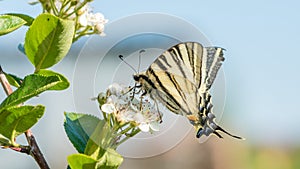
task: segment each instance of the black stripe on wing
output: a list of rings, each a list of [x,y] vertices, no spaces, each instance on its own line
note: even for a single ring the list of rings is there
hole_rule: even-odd
[[[192,82],[199,88],[201,84],[201,70],[202,66],[203,48],[201,44],[194,42],[188,42],[184,43],[181,43],[172,47],[167,51],[173,54],[172,56],[175,61],[176,59],[183,77],[187,78],[185,70],[186,71],[187,70],[191,73],[193,74],[193,79],[188,79]]]
[[[176,66],[180,71],[182,75],[182,77],[187,78],[187,76],[184,68],[182,63],[183,63],[182,57],[182,53],[178,48],[177,50],[178,45],[176,46],[175,46],[168,50],[168,51],[172,58],[177,64],[175,65],[170,66],[170,67],[174,67]],[[166,57],[166,52],[164,56],[164,53],[162,56]],[[171,59],[170,57],[169,59]]]
[[[197,88],[200,88],[201,82],[201,77],[202,79],[201,72],[201,71],[203,59],[202,60],[203,54],[203,48],[201,44],[197,43],[192,43],[191,52],[192,50],[191,55],[188,56],[194,61],[190,64],[193,65],[193,72]]]
[[[191,112],[188,108],[188,106],[183,106],[183,104],[188,105],[185,98],[186,97],[182,91],[179,84],[177,83],[176,79],[166,72],[160,72],[160,75],[157,75],[155,71],[150,67],[149,67],[147,71],[147,75],[151,78],[151,75],[154,79],[153,80],[155,85],[157,85],[156,88],[156,94],[153,95],[153,92],[152,94],[154,97],[159,96],[158,100],[159,99],[163,104],[168,105],[167,107],[172,111],[175,113],[183,114],[181,113],[190,114],[191,114]],[[177,100],[174,96],[175,95],[181,96],[182,100]],[[170,92],[174,91],[173,89],[177,90],[177,94]],[[165,84],[172,84],[172,86],[163,85]],[[170,81],[166,81],[167,78]],[[161,79],[164,78],[164,80]],[[155,91],[151,91],[154,92],[155,92]]]
[[[224,49],[216,47],[208,47],[206,48],[207,54],[206,59],[207,57],[206,63],[202,63],[205,64],[206,64],[206,70],[203,70],[201,71],[205,71],[206,77],[204,77],[205,83],[205,89],[208,90],[212,87],[211,86],[213,83],[220,68],[222,64],[222,63],[225,59],[223,56],[223,51]]]

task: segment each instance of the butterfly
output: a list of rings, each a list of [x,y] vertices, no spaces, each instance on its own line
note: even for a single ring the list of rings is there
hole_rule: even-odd
[[[133,77],[136,83],[136,87],[140,87],[144,95],[148,94],[152,99],[161,103],[172,112],[181,115],[185,116],[197,131],[196,137],[199,138],[203,135],[208,136],[213,133],[219,137],[223,138],[219,132],[220,131],[238,139],[242,139],[243,138],[231,134],[219,126],[215,121],[215,116],[212,111],[213,105],[209,91],[224,60],[223,53],[224,48],[214,47],[203,47],[200,43],[194,42],[184,42],[173,46],[161,54],[149,67],[145,72],[137,73],[133,75]]]

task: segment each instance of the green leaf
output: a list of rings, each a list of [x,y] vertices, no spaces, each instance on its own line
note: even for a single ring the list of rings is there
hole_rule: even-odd
[[[35,1],[29,1],[28,4],[31,5],[35,5],[41,3],[37,0]]]
[[[0,113],[0,122],[1,126],[0,129],[0,133],[4,136],[10,139],[13,144],[14,142],[15,137],[29,129],[41,118],[44,112],[45,108],[44,106],[40,105],[35,106],[31,106],[25,105],[27,106],[23,106],[11,107],[7,109],[6,109]]]
[[[90,136],[94,131],[97,125],[102,122],[96,117],[91,115],[90,115],[75,113],[69,113],[65,112],[65,116],[66,118],[64,123],[64,127],[66,132],[69,139],[72,143],[73,145],[79,153],[84,153],[86,146]]]
[[[96,168],[99,169],[116,169],[120,166],[123,161],[123,157],[114,150],[115,149],[108,148],[104,154],[98,161],[96,165]]]
[[[29,99],[47,90],[48,90],[61,83],[60,77],[56,76],[47,76],[35,74],[32,74],[25,77],[23,82],[20,87],[16,90],[3,101],[0,106],[0,112],[9,107],[17,105],[24,102]]]
[[[23,14],[15,13],[8,13],[4,15],[14,16],[18,17],[24,20],[25,21],[26,21],[25,25],[28,26],[30,26],[34,20],[35,19],[31,17],[31,16]]]
[[[27,23],[26,21],[21,18],[17,16],[4,15],[0,15],[0,36],[3,35],[7,34],[17,29],[23,25]]]
[[[41,69],[45,69],[50,67],[57,63],[66,56],[71,46],[74,32],[74,22],[70,20],[63,20],[55,16],[50,14],[45,13],[38,16],[33,22],[26,34],[25,43],[24,47],[27,56],[31,63],[35,66],[36,72]]]
[[[114,150],[109,148],[110,149],[107,149],[101,158],[97,159],[97,160],[90,156],[83,154],[75,154],[68,156],[68,158],[67,159],[70,166],[70,168],[75,169],[116,169],[120,166],[123,161],[123,159],[121,155],[119,154]]]
[[[56,72],[49,70],[42,69],[37,72],[35,73],[37,74],[46,76],[50,77],[51,76],[55,76],[59,77],[60,81],[58,84],[48,89],[49,90],[63,90],[68,88],[70,84],[68,81],[68,79],[62,75]]]
[[[20,43],[18,46],[18,50],[23,54],[26,55],[24,47],[24,44]]]
[[[90,155],[96,159],[102,157],[106,150],[110,146],[110,142],[114,137],[114,135],[112,129],[108,123],[107,123],[103,120],[102,119],[100,124],[99,122],[97,126],[95,129],[89,139],[85,149],[84,154]]]
[[[17,75],[9,74],[5,73],[5,75],[10,85],[14,86],[15,87],[19,88],[21,84],[23,81],[23,79],[16,76]]]
[[[89,156],[84,154],[74,154],[69,156],[68,156],[67,160],[69,165],[71,169],[95,169],[95,167],[97,162],[98,161]]]
[[[0,146],[8,146],[12,145],[12,144],[9,139],[4,136],[1,134],[0,135]]]

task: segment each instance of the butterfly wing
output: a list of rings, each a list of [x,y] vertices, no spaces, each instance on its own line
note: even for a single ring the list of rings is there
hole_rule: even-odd
[[[200,84],[200,67],[198,63],[201,63],[201,58],[199,54],[203,49],[201,45],[197,43],[189,42],[191,43],[181,43],[172,47],[157,58],[150,66],[146,72],[146,75],[153,84],[154,90],[152,90],[150,95],[158,100],[163,104],[171,111],[177,114],[188,116],[194,115],[195,117],[192,119],[199,119],[198,115],[199,110],[200,96],[198,93],[198,87]]]
[[[179,43],[172,47],[157,58],[150,66],[145,73],[144,80],[144,86],[151,96],[153,98],[157,99],[167,107],[171,111],[177,114],[185,115],[198,130],[197,137],[201,137],[203,135],[209,135],[213,133],[219,137],[223,137],[216,131],[221,131],[233,137],[241,139],[241,137],[235,136],[229,133],[223,129],[214,122],[215,116],[213,116],[211,98],[209,91],[216,77],[216,75],[224,60],[222,48],[214,47],[203,48],[201,44],[195,42]]]
[[[213,47],[206,47],[208,48],[204,48],[202,56],[202,67],[200,71],[201,71],[201,81],[199,85],[200,91],[203,93],[208,91],[213,83],[216,77],[217,73],[220,68],[222,64],[222,63],[225,59],[223,56],[223,48]]]
[[[193,42],[188,42],[186,43],[181,43],[176,45],[172,47],[166,51],[161,55],[150,65],[149,69],[151,69],[154,71],[164,71],[168,72],[168,74],[172,75],[176,75],[180,77],[184,78],[188,80],[192,83],[198,88],[200,87],[201,77],[201,66],[202,54],[203,48],[201,44]]]
[[[168,72],[173,75],[177,75],[189,80],[199,89],[201,89],[201,93],[208,91],[213,83],[217,74],[217,73],[221,66],[224,60],[223,53],[223,49],[216,47],[209,47],[205,48],[200,44],[196,42],[188,42],[184,43],[180,43],[172,47],[166,51],[155,60],[149,67],[155,71],[164,71]]]
[[[151,97],[158,100],[163,104],[171,111],[177,114],[184,115],[188,115],[195,114],[195,112],[198,112],[200,95],[197,92],[198,89],[196,87],[192,82],[187,79],[180,76],[173,74],[168,73],[170,72],[164,71],[153,71],[150,67],[146,73],[149,80],[154,83],[155,88],[152,88],[150,93]]]
[[[161,55],[151,64],[146,73],[150,80],[155,83],[156,88],[151,95],[157,99],[167,107],[171,111],[177,114],[186,115],[194,124],[199,122],[202,118],[203,112],[199,111],[199,106],[205,106],[201,100],[205,100],[205,98],[201,98],[202,94],[201,93],[207,92],[216,76],[216,74],[221,65],[221,61],[224,61],[222,49],[213,47],[209,48],[204,48],[201,44],[194,42],[187,42],[175,45],[166,51]],[[207,81],[211,81],[211,83],[206,84]]]

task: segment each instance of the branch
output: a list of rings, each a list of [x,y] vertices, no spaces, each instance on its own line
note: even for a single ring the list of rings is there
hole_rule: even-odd
[[[31,133],[30,129],[26,131],[25,134],[26,137],[30,148],[28,152],[28,149],[23,148],[9,147],[13,150],[22,153],[30,154],[35,160],[38,164],[41,169],[50,169],[39,147],[34,137],[32,131]],[[12,93],[13,93],[13,91],[0,65],[0,81],[4,89],[6,94],[9,95]]]
[[[35,160],[37,162],[41,169],[50,169],[47,163],[47,162],[44,157],[35,139],[35,138],[30,130],[27,130],[25,133],[27,140],[31,148],[30,154]]]
[[[4,73],[0,65],[0,80],[3,87],[5,91],[6,95],[10,95],[13,91]]]

